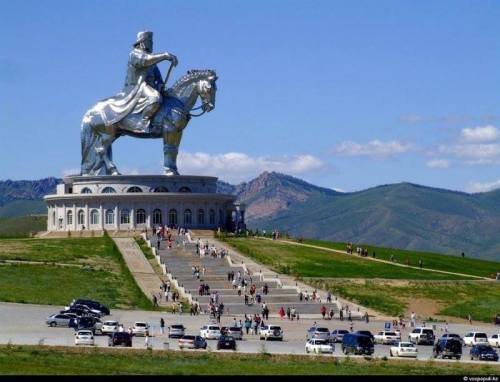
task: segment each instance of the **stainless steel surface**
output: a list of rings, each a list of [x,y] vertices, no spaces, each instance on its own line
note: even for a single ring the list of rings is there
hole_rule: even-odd
[[[172,62],[171,68],[177,65],[177,58],[168,52],[153,55],[153,33],[147,31],[139,33],[129,57],[125,82],[122,91],[114,96],[101,100],[85,113],[81,126],[81,175],[120,175],[118,170],[112,159],[112,143],[119,137],[125,135],[141,138],[163,139],[164,147],[164,174],[169,175],[178,175],[177,164],[177,156],[183,132],[192,116],[190,112],[199,98],[201,99],[203,112],[208,112],[214,109],[217,77],[214,70],[192,70],[177,80],[171,88],[164,90],[164,82],[157,64],[165,59]]]

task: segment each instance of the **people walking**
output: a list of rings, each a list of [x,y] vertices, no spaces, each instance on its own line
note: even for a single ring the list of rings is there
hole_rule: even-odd
[[[162,336],[164,334],[165,322],[163,318],[161,318],[160,321],[160,328]]]

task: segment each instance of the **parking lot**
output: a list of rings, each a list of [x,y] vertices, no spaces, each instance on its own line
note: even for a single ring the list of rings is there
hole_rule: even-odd
[[[53,328],[46,325],[45,321],[48,316],[61,310],[63,307],[20,304],[0,303],[0,344],[24,344],[37,345],[35,344],[70,346],[74,346],[74,330],[70,328],[60,327]],[[152,336],[151,341],[153,349],[165,349],[178,350],[178,340],[169,338],[161,334],[159,321],[162,316],[167,326],[174,324],[182,324],[187,328],[186,333],[198,335],[201,326],[210,322],[207,316],[174,315],[169,313],[144,311],[111,310],[111,316],[106,316],[101,320],[112,319],[124,324],[125,330],[132,326],[135,321],[145,321],[150,323]],[[245,335],[243,340],[238,342],[238,352],[257,353],[264,351],[275,354],[305,354],[305,338],[307,329],[315,322],[311,319],[291,322],[290,321],[271,318],[267,323],[280,325],[284,331],[284,341],[260,341],[258,336],[253,334]],[[461,324],[449,324],[449,333],[457,333],[463,336],[466,331],[473,330],[485,331],[489,335],[500,330],[492,325],[482,324],[475,325]],[[369,330],[374,334],[384,329],[384,323],[373,321],[367,324],[363,322],[354,321],[354,330]],[[350,323],[346,321],[323,321],[318,318],[317,323],[330,329],[348,329]],[[418,360],[429,360],[432,356],[432,346],[418,345]],[[376,345],[374,357],[389,356],[390,345]],[[145,339],[141,337],[133,337],[133,348],[145,348]],[[96,346],[108,346],[108,336],[95,336]],[[462,362],[469,362],[469,347],[464,347]],[[227,326],[233,323],[233,317],[223,317],[221,324]],[[335,344],[334,356],[343,356],[340,344]],[[435,332],[437,338],[443,333],[443,327],[437,324]],[[215,352],[216,340],[208,340],[208,347]],[[409,328],[401,332],[402,340],[407,340]],[[458,362],[445,360],[444,362]]]

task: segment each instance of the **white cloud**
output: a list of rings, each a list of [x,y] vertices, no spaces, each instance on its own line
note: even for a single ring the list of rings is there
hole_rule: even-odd
[[[427,167],[434,168],[447,168],[450,166],[450,162],[448,160],[444,159],[432,159],[426,162]]]
[[[472,128],[465,128],[461,130],[461,137],[464,142],[471,143],[482,143],[493,142],[499,139],[500,134],[499,130],[495,127],[491,125],[485,126],[480,126]]]
[[[395,140],[384,142],[376,139],[364,144],[348,141],[344,142],[334,148],[332,153],[343,156],[368,156],[381,158],[385,158],[415,150],[416,148],[413,144],[405,143]]]
[[[500,180],[495,180],[497,181],[489,182],[485,182],[483,183],[479,182],[475,182],[471,183],[465,187],[465,191],[468,192],[473,193],[482,192],[486,192],[494,190],[500,188]]]
[[[340,193],[345,193],[346,191],[344,189],[340,188],[333,187],[332,190],[333,190]]]
[[[294,175],[298,175],[321,169],[324,165],[320,159],[311,155],[303,155],[274,157],[262,156],[252,157],[244,153],[232,152],[221,154],[211,154],[200,152],[195,153],[183,152],[179,152],[178,165],[179,170],[182,174],[205,175],[217,176],[226,181],[233,182],[240,182],[251,178],[258,175],[264,171],[276,171]]]
[[[443,154],[451,154],[463,160],[467,164],[485,164],[498,163],[500,160],[500,143],[479,143],[477,144],[469,144],[443,145],[439,146],[438,151]]]
[[[67,169],[63,169],[62,172],[63,177],[65,177],[71,175],[79,175],[80,173],[80,169],[74,168],[71,168]]]

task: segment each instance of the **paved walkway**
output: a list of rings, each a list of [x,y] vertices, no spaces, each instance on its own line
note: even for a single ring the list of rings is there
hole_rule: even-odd
[[[361,259],[371,261],[379,262],[401,267],[414,269],[424,271],[453,275],[479,279],[492,281],[491,278],[484,277],[468,274],[453,272],[439,270],[427,268],[422,268],[414,266],[409,266],[404,264],[392,262],[388,260],[379,259],[370,257],[365,257],[357,256]],[[349,254],[345,251],[308,244],[295,242],[287,240],[280,240],[282,239],[275,240],[268,238],[264,238],[260,237],[256,239],[267,240],[300,246],[318,249],[350,256],[352,256],[355,254]]]
[[[162,281],[146,258],[138,245],[133,238],[113,238],[129,269],[137,284],[148,299],[153,300],[153,294],[157,296],[159,305],[167,305],[166,301],[160,301],[158,294],[160,291],[159,287],[162,283]]]
[[[292,276],[285,275],[276,273],[265,266],[256,262],[237,251],[232,247],[214,238],[201,237],[202,242],[207,242],[214,245],[218,248],[225,248],[228,252],[231,259],[234,264],[244,263],[250,273],[263,273],[264,277],[278,277],[283,285],[293,286],[297,286],[303,291],[308,291],[310,294],[315,288],[325,302],[327,291],[316,288],[297,280]],[[374,318],[378,320],[391,320],[394,318],[382,314],[376,311],[362,306],[336,296],[338,301],[342,306],[349,305],[353,315],[359,310],[360,314],[363,314],[367,311],[371,318]],[[197,240],[197,236],[192,236],[193,241]]]

